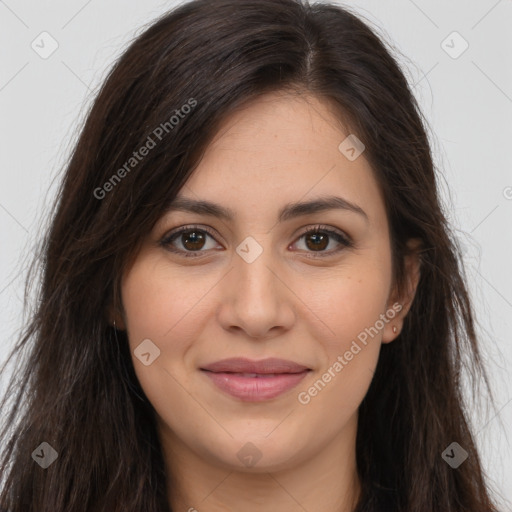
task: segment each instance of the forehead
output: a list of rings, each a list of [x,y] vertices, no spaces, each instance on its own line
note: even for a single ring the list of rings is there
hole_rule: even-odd
[[[263,210],[281,211],[283,204],[333,195],[340,196],[354,204],[364,204],[366,213],[377,218],[385,215],[383,199],[372,170],[363,153],[353,161],[338,147],[350,134],[330,103],[312,96],[301,96],[283,93],[271,93],[257,99],[231,115],[223,122],[197,167],[178,196],[211,201],[224,204],[238,215],[253,214]]]

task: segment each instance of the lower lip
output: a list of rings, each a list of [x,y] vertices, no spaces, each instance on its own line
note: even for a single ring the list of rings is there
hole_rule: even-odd
[[[217,387],[229,394],[244,401],[252,402],[268,400],[276,397],[293,388],[305,377],[309,370],[306,370],[300,373],[279,374],[272,377],[244,377],[240,374],[232,373],[216,373],[204,370],[203,371],[213,382]]]

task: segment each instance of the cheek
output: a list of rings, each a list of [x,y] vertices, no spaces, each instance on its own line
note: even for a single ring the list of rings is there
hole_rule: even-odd
[[[170,291],[161,285],[156,273],[144,272],[141,267],[134,267],[123,283],[122,290],[123,304],[126,316],[126,324],[128,337],[132,346],[147,338],[157,341],[165,328],[171,329],[173,317],[176,313],[176,309],[170,301],[172,297]]]
[[[199,300],[202,294],[197,289],[192,293],[183,293],[184,288],[164,264],[147,257],[140,258],[130,270],[123,281],[121,289],[129,347],[136,375],[147,397],[157,411],[165,411],[168,406],[169,397],[173,395],[175,403],[186,402],[186,396],[182,396],[187,376],[176,371],[175,362],[183,359],[189,347],[188,340],[194,337],[193,329],[198,329],[198,323],[192,319],[200,308]],[[149,353],[147,366],[139,356],[144,353]],[[144,346],[144,350],[139,349]]]
[[[184,389],[190,387],[188,381],[194,362],[193,355],[194,341],[199,339],[208,316],[205,310],[208,305],[205,297],[218,280],[218,275],[187,277],[172,268],[161,258],[147,256],[139,258],[122,283],[122,296],[128,340],[132,359],[137,377],[148,398],[155,405],[162,399],[166,404],[170,396],[181,397]],[[153,359],[150,355],[150,365],[145,365],[138,355],[148,352],[141,347],[149,347],[157,356]],[[187,402],[187,397],[183,395],[183,400]],[[151,343],[145,342],[149,339]]]
[[[315,305],[311,308],[317,311],[319,317],[329,328],[330,336],[326,337],[329,352],[347,350],[353,340],[373,327],[378,321],[377,328],[382,330],[382,324],[379,320],[381,314],[385,313],[390,284],[390,271],[386,261],[379,263],[355,267],[343,271],[336,276],[327,278],[323,286],[315,286],[316,291],[309,295],[308,303]],[[364,338],[364,333],[359,337]]]
[[[179,347],[179,339],[188,338],[183,331],[192,328],[196,325],[197,318],[201,316],[201,299],[213,284],[206,279],[197,279],[192,283],[174,273],[161,261],[155,261],[150,258],[142,259],[135,265],[123,281],[122,290],[123,304],[126,315],[126,324],[130,343],[135,344],[140,340],[147,338],[153,339],[155,343],[165,345],[170,340],[174,340],[172,347],[166,346],[165,349]]]
[[[319,317],[329,328],[325,337],[318,339],[324,349],[321,366],[312,378],[299,389],[298,401],[304,409],[304,413],[311,418],[325,416],[325,411],[329,410],[329,421],[325,423],[326,434],[335,434],[340,425],[344,425],[359,407],[369,388],[379,357],[382,333],[382,323],[381,316],[385,311],[389,281],[384,268],[378,265],[342,275],[329,283],[328,292],[314,294],[318,298],[315,310],[320,312]]]

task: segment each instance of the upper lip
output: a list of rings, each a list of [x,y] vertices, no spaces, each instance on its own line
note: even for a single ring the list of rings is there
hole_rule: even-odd
[[[231,358],[218,361],[203,367],[200,369],[215,372],[251,373],[260,374],[293,373],[300,373],[310,368],[288,360],[274,358],[270,358],[257,361],[244,358]]]

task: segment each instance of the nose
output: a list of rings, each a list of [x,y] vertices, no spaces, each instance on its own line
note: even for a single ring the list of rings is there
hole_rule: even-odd
[[[241,256],[237,253],[233,253],[232,266],[222,283],[221,305],[219,310],[218,319],[223,328],[232,332],[241,331],[251,338],[266,339],[280,335],[291,328],[296,318],[296,309],[293,303],[298,300],[286,280],[289,275],[279,263],[269,247],[264,247],[262,242],[258,242],[263,251],[253,260]],[[251,251],[255,248],[253,244]]]

